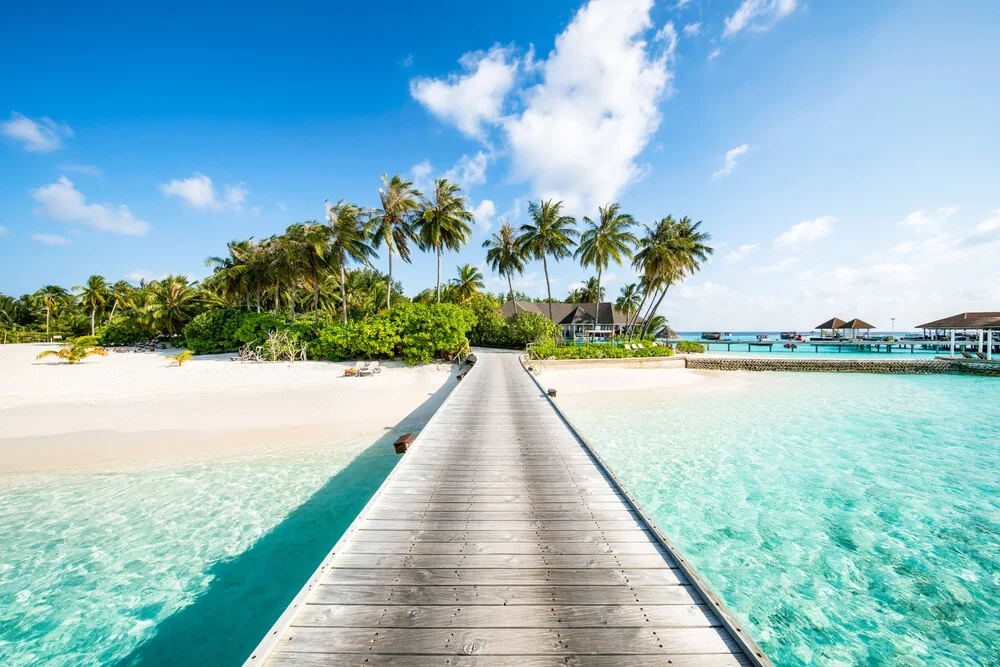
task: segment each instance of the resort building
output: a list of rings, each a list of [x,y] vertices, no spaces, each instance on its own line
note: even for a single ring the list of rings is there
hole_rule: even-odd
[[[609,302],[595,303],[575,303],[553,302],[551,306],[553,322],[561,328],[564,340],[603,339],[623,334],[627,323],[626,315]],[[518,312],[534,312],[549,318],[549,303],[541,302],[508,301],[502,305],[503,316],[510,316]],[[639,317],[638,323],[642,323],[643,319]]]
[[[815,327],[819,332],[819,338],[841,339],[845,339],[849,340],[861,338],[867,338],[874,326],[858,318],[854,318],[848,321],[841,320],[840,318],[834,317],[829,320]]]
[[[924,332],[924,338],[940,340],[947,336],[950,341],[950,357],[956,357],[956,341],[975,341],[976,355],[981,359],[994,360],[995,341],[1000,342],[1000,311],[995,312],[967,312],[916,326]],[[969,345],[962,345],[962,356],[969,356],[965,349]]]

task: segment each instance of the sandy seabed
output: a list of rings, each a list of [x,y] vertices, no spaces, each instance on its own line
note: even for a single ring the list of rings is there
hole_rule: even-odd
[[[233,355],[201,355],[177,368],[164,357],[176,351],[110,353],[105,357],[93,357],[72,366],[54,358],[36,359],[38,353],[55,345],[0,345],[0,472],[141,467],[217,459],[287,449],[336,444],[371,435],[373,441],[391,428],[418,427],[430,417],[454,384],[454,366],[440,363],[407,368],[402,362],[382,363],[383,372],[366,378],[344,377],[343,371],[354,364],[327,362],[266,363],[252,364],[229,360]]]

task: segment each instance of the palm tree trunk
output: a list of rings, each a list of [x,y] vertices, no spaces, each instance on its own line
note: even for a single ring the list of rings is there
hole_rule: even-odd
[[[388,252],[388,273],[387,296],[387,309],[391,309],[391,302],[392,280],[392,251],[391,246],[387,244]]]
[[[291,287],[289,300],[291,308],[291,314],[290,323],[294,326],[295,320],[295,291],[294,282]]]
[[[92,307],[91,324],[91,336],[95,336],[95,324],[96,310],[96,306]]]
[[[661,294],[655,305],[650,312],[642,332],[643,337],[647,334],[652,318],[658,309],[669,288],[670,284],[669,281],[665,286]]]
[[[348,321],[346,294],[346,274],[343,263],[341,261],[341,287],[342,307],[344,324],[346,325]]]
[[[275,283],[275,289],[274,312],[278,316],[280,304],[279,300],[280,288],[280,279],[276,278]]]
[[[638,307],[633,314],[628,324],[626,334],[627,335],[631,336],[637,322],[639,314],[642,310],[648,298],[649,294],[648,290],[644,290],[643,298]]]
[[[48,339],[49,335],[49,331],[50,313],[50,309],[48,305],[46,305],[46,336]]]
[[[320,285],[318,271],[314,270],[313,274],[314,290],[314,321],[318,323],[319,303],[320,289]]]
[[[513,305],[515,315],[518,314],[518,308],[515,300],[512,286],[511,273],[508,271],[507,275],[510,293],[511,301]]]
[[[441,268],[442,254],[440,244],[437,248],[437,302],[440,303],[441,299]]]
[[[109,316],[109,324],[111,320],[112,320],[116,310],[119,300],[120,299],[116,298],[113,304],[113,307],[111,312]],[[47,334],[48,332],[48,320],[47,322]],[[48,313],[47,315],[47,321],[48,319]]]
[[[259,313],[261,312],[261,294],[259,288],[256,292],[256,312]]]
[[[643,313],[641,309],[636,319],[636,326],[638,330],[639,337],[641,338],[645,329],[646,324],[655,311],[656,305],[653,304],[659,300],[657,296],[660,288],[654,288],[652,292],[651,291],[652,300],[649,304],[650,307]],[[641,316],[643,320],[643,325],[639,326],[638,320]]]
[[[554,321],[552,307],[551,290],[549,282],[549,277],[547,269],[547,264],[546,257],[543,253],[543,266],[546,280],[548,300],[548,309],[549,313],[550,321]]]
[[[598,267],[597,276],[597,287],[596,300],[597,302],[595,312],[595,332],[599,330],[599,319],[601,300],[601,271]],[[612,314],[612,325],[613,323],[613,312]]]

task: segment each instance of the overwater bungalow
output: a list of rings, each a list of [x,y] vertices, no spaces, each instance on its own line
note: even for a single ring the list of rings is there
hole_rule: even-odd
[[[839,329],[845,325],[845,321],[837,317],[834,317],[815,327],[819,332],[819,338],[840,338]]]
[[[950,343],[950,357],[956,357],[956,341],[961,333],[961,338],[966,341],[975,340],[976,355],[981,359],[993,360],[995,348],[994,340],[1000,341],[1000,311],[992,312],[966,312],[916,326],[924,331],[924,339],[943,339],[946,335]],[[968,354],[964,349],[970,345],[962,345],[962,352]]]

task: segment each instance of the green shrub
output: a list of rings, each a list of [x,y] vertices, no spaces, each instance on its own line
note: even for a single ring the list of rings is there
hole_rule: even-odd
[[[616,346],[606,343],[591,343],[578,346],[574,345],[557,346],[553,343],[548,343],[532,347],[533,354],[542,359],[553,358],[560,359],[609,359],[663,357],[673,355],[673,350],[666,346],[651,346],[635,350],[629,350],[622,346]]]
[[[318,337],[309,347],[310,358],[337,360],[357,358],[394,357],[395,351],[401,340],[396,324],[391,321],[388,313],[383,312],[358,321],[351,321],[347,324],[339,323],[331,323],[321,330]]]
[[[560,329],[545,316],[537,313],[519,313],[510,317],[503,317],[500,301],[491,295],[480,294],[462,305],[472,310],[476,317],[476,322],[469,333],[469,339],[473,345],[489,347],[510,348],[514,349],[523,348],[529,343],[553,340],[561,336]]]
[[[103,327],[98,327],[96,332],[100,346],[118,346],[133,345],[139,343],[148,342],[155,338],[155,334],[136,324],[133,320],[122,317],[117,317]]]
[[[700,343],[692,341],[681,341],[676,344],[676,349],[678,353],[704,353],[706,348]]]
[[[236,351],[243,347],[260,345],[266,338],[269,331],[286,328],[287,324],[284,319],[269,313],[257,313],[241,308],[228,308],[204,312],[198,315],[184,328],[183,333],[187,348],[196,354],[204,354]]]
[[[561,338],[561,329],[545,316],[537,313],[523,312],[507,318],[507,324],[509,331],[510,347],[523,347],[530,343],[537,343],[551,341],[557,338]]]

